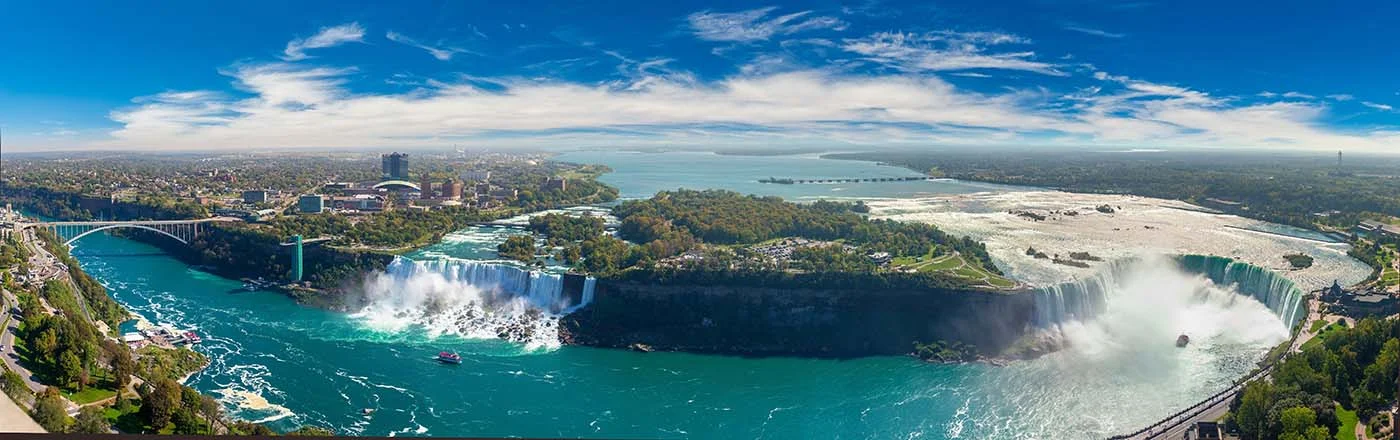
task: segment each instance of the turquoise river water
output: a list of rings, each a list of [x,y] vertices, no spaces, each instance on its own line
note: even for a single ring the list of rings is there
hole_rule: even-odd
[[[1143,263],[1140,269],[1114,279],[1117,304],[1091,322],[1068,324],[1060,332],[1074,348],[1005,367],[927,364],[907,357],[877,357],[849,360],[754,358],[548,346],[536,347],[410,325],[383,325],[380,318],[301,307],[279,293],[242,291],[239,283],[192,269],[144,244],[95,234],[80,241],[74,251],[84,269],[103,282],[116,299],[147,321],[197,329],[206,341],[195,348],[211,357],[212,365],[187,380],[191,386],[221,398],[232,415],[289,430],[307,423],[331,428],[342,434],[377,435],[656,438],[804,438],[1056,439],[1095,438],[1132,430],[1219,390],[1251,367],[1267,347],[1286,338],[1287,329],[1268,308],[1166,264]],[[827,196],[898,197],[1011,189],[950,181],[844,185],[763,185],[751,182],[762,177],[843,177],[908,175],[908,171],[866,163],[827,161],[813,157],[759,158],[700,154],[570,153],[565,160],[608,164],[617,171],[603,179],[621,188],[624,197],[643,197],[661,189],[718,187],[797,198]],[[469,229],[408,257],[480,259],[502,233]],[[442,349],[460,352],[465,361],[459,366],[440,365],[431,358]],[[1179,350],[1170,343],[1183,331],[1192,332],[1193,345]]]

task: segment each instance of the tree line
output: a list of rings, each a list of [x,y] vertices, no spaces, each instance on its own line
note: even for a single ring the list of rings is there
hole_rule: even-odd
[[[1304,344],[1302,352],[1280,361],[1271,374],[1271,380],[1256,380],[1247,384],[1230,405],[1229,424],[1238,429],[1244,439],[1306,439],[1331,438],[1341,427],[1337,407],[1356,412],[1362,422],[1368,421],[1387,410],[1396,397],[1397,374],[1400,370],[1400,320],[1368,318],[1358,322],[1354,328],[1335,327],[1318,336],[1322,343]]]

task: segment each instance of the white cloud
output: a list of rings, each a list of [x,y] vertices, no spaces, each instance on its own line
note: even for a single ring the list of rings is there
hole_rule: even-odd
[[[1394,109],[1393,106],[1386,104],[1376,103],[1368,101],[1364,101],[1360,103],[1366,107],[1378,110],[1385,111],[1391,111]]]
[[[775,6],[736,12],[719,12],[703,11],[690,14],[687,19],[690,28],[696,37],[708,41],[733,42],[749,42],[764,41],[776,35],[786,35],[807,31],[827,29],[839,31],[847,28],[847,23],[835,17],[823,16],[811,16],[812,11],[797,12],[769,18],[769,14],[777,9]]]
[[[461,53],[472,53],[472,52],[462,48],[446,46],[442,47],[437,47],[422,43],[416,40],[399,33],[392,31],[386,33],[385,37],[391,41],[425,50],[436,59],[443,61],[450,61],[454,55]]]
[[[1071,31],[1099,37],[1118,39],[1125,37],[1125,34],[1121,33],[1115,33],[1093,28],[1085,27],[1072,24],[1066,24],[1061,28]]]
[[[309,58],[305,53],[306,50],[332,47],[351,42],[362,42],[365,30],[356,22],[330,27],[324,27],[314,36],[307,38],[297,38],[288,42],[282,58],[287,61],[295,61]]]
[[[1338,101],[1350,101],[1356,98],[1352,95],[1348,94],[1332,94],[1325,97]]]
[[[1272,92],[1266,91],[1257,94],[1257,96],[1265,98],[1274,98],[1280,96],[1280,94]]]
[[[1302,148],[1383,149],[1400,138],[1395,132],[1340,133],[1319,123],[1327,107],[1296,101],[1232,107],[1234,101],[1187,88],[1094,72],[1103,85],[1066,97],[1039,90],[1015,90],[991,95],[962,89],[932,76],[916,74],[851,75],[829,70],[784,70],[759,68],[707,83],[688,73],[669,68],[670,59],[633,60],[618,54],[626,80],[594,84],[546,80],[462,77],[452,81],[428,81],[426,87],[403,93],[353,94],[344,85],[354,69],[304,66],[282,63],[236,66],[222,71],[252,97],[240,98],[207,91],[169,92],[134,100],[134,106],[112,112],[112,119],[124,125],[98,146],[132,148],[327,148],[357,146],[405,146],[460,145],[509,146],[673,144],[754,145],[786,142],[873,145],[946,143],[967,144],[997,143],[1248,146]]]
[[[1008,44],[1028,44],[1029,40],[1010,34],[990,32],[963,32],[942,31],[922,34],[881,32],[863,38],[845,39],[842,48],[846,51],[864,56],[866,59],[908,72],[931,71],[954,71],[976,69],[991,69],[1027,71],[1056,76],[1067,76],[1054,65],[1036,60],[1032,51],[1002,52],[989,52],[987,47]]]
[[[607,56],[552,60],[524,67],[525,75],[543,75],[542,79],[517,76],[483,77],[449,73],[424,78],[401,72],[369,79],[356,68],[303,62],[240,63],[218,70],[230,80],[231,91],[175,90],[137,98],[108,114],[120,127],[86,147],[141,149],[307,148],[428,146],[689,145],[734,146],[783,144],[820,145],[1041,144],[1151,147],[1185,145],[1374,150],[1392,150],[1400,141],[1400,133],[1392,129],[1331,128],[1328,104],[1352,98],[1348,95],[1328,95],[1333,101],[1320,101],[1300,92],[1260,93],[1266,100],[1201,91],[1185,85],[1151,81],[1097,70],[1091,64],[1041,60],[1025,47],[1031,40],[1004,32],[879,33],[841,40],[783,37],[780,50],[738,52],[754,42],[816,29],[843,29],[845,24],[807,11],[772,17],[773,7],[733,13],[699,13],[689,17],[697,36],[735,48],[729,57],[744,60],[729,77],[700,77],[664,57],[645,58],[594,48]],[[362,40],[363,29],[352,22],[288,44],[287,60],[306,60],[305,50]],[[617,70],[609,79],[586,82],[564,80],[553,72],[613,60]],[[1066,95],[1033,81],[1044,77],[1019,72],[1068,77],[1091,84]],[[425,44],[390,31],[387,39],[426,50],[437,59],[449,60],[462,49]],[[1000,89],[965,89],[943,79],[951,76],[986,78],[1006,78]],[[73,145],[94,139],[90,130],[76,135],[50,133],[48,139]],[[352,81],[397,84],[388,91],[354,86]],[[1361,102],[1372,109],[1394,111],[1388,104]],[[986,85],[988,81],[968,80],[958,84]]]

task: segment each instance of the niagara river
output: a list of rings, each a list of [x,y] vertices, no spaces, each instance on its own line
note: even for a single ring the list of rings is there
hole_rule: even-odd
[[[1292,295],[1324,279],[1357,280],[1357,266],[1336,254],[1337,246],[1262,235],[1245,237],[1225,256],[1264,261],[1279,249],[1301,249],[1319,255],[1319,268],[1290,281],[1263,264],[1202,261],[1092,249],[1114,258],[1098,268],[1060,271],[1016,258],[1026,243],[1060,243],[1073,232],[1026,234],[999,242],[989,239],[1009,230],[988,222],[951,224],[996,215],[1005,209],[948,208],[956,201],[992,206],[987,197],[1011,197],[1022,203],[1054,192],[946,180],[838,185],[769,185],[754,183],[764,177],[909,177],[910,171],[863,162],[832,161],[811,157],[738,157],[696,153],[577,153],[561,155],[562,160],[606,164],[615,170],[601,179],[620,188],[623,197],[645,197],[660,189],[716,187],[779,195],[793,200],[854,197],[874,200],[874,215],[908,221],[927,221],[987,240],[990,252],[1008,274],[1040,288],[1037,306],[1086,292],[1062,287],[1068,283],[1100,285],[1092,306],[1078,296],[1070,312],[1043,313],[1037,324],[1055,328],[1067,349],[1007,366],[933,364],[902,356],[834,360],[775,357],[757,358],[598,349],[557,344],[557,316],[588,302],[592,281],[583,282],[572,297],[558,273],[532,273],[496,260],[492,250],[508,232],[481,226],[448,234],[440,243],[404,256],[384,272],[366,277],[369,306],[348,314],[303,307],[277,292],[243,291],[238,283],[191,268],[145,244],[96,233],[79,241],[72,254],[127,308],[144,320],[197,329],[206,339],[196,349],[209,356],[212,365],[189,378],[187,385],[219,397],[231,415],[286,430],[302,425],[326,426],[341,434],[409,436],[483,436],[803,439],[807,438],[1058,439],[1097,438],[1134,430],[1217,392],[1248,372],[1269,348],[1287,339],[1298,302]],[[462,365],[440,365],[432,357],[445,349],[462,354]],[[1190,247],[1173,245],[1150,254],[1192,254]],[[1181,332],[1193,335],[1191,345],[1178,349],[1172,343]],[[1167,209],[1151,215],[1197,216],[1187,211]]]

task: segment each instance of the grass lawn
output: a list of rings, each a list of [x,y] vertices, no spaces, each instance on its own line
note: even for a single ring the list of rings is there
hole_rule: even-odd
[[[115,407],[107,407],[104,411],[104,415],[113,427],[124,433],[131,433],[133,434],[146,432],[147,428],[139,413],[140,409],[140,405],[129,405],[124,411]]]
[[[964,264],[966,263],[961,256],[957,255],[958,256],[949,256],[942,259],[930,262],[929,264],[923,267],[923,270],[927,270],[931,271],[952,269]]]
[[[994,286],[1004,288],[1008,288],[1016,286],[1015,282],[1000,276],[992,276],[988,278],[988,282]]]
[[[1329,333],[1337,329],[1346,328],[1344,321],[1339,321],[1327,326],[1321,330],[1321,332],[1303,344],[1300,349],[1305,350],[1323,343]]]
[[[115,390],[107,389],[103,389],[95,386],[91,386],[83,390],[75,393],[64,392],[63,395],[77,404],[85,404],[109,398],[116,394]]]
[[[979,279],[983,277],[983,274],[979,271],[972,269],[968,267],[964,267],[954,270],[953,272],[955,275],[967,278]]]
[[[1355,427],[1358,422],[1358,417],[1355,411],[1345,410],[1339,403],[1336,407],[1336,415],[1340,422],[1340,427],[1335,436],[1335,440],[1355,440]]]
[[[1320,329],[1327,325],[1327,321],[1323,319],[1319,319],[1312,322],[1309,329],[1309,333],[1316,333]]]

